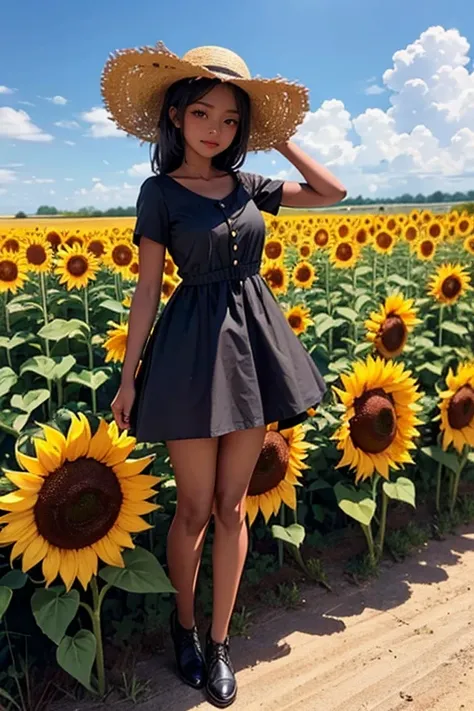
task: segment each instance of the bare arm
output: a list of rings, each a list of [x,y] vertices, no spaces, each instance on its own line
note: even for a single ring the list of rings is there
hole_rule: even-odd
[[[127,386],[133,384],[135,374],[145,342],[148,337],[155,318],[160,298],[165,252],[165,246],[142,236],[139,247],[139,279],[133,297],[130,310],[126,353],[122,369],[121,384]]]
[[[282,206],[308,208],[329,205],[339,202],[345,197],[347,193],[344,187],[332,173],[317,162],[295,144],[289,141],[274,147],[291,162],[303,176],[308,183],[304,184],[293,181],[284,181],[282,196]]]

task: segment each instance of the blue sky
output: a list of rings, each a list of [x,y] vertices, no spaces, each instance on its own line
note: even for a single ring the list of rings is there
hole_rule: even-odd
[[[101,111],[100,73],[109,53],[115,49],[154,44],[160,39],[178,55],[197,45],[218,44],[231,48],[244,58],[253,74],[270,77],[279,74],[305,83],[310,88],[311,110],[295,138],[306,150],[333,169],[346,184],[350,194],[391,195],[407,191],[462,190],[474,187],[474,54],[468,45],[474,41],[474,4],[463,0],[400,0],[395,4],[376,0],[241,0],[237,3],[188,0],[177,2],[106,0],[83,0],[79,3],[25,0],[2,7],[2,40],[0,44],[0,214],[10,214],[20,209],[33,213],[43,203],[74,209],[86,205],[105,206],[134,204],[140,183],[147,176],[149,147],[115,133]],[[295,171],[278,153],[250,154],[245,167],[266,174],[297,178]]]

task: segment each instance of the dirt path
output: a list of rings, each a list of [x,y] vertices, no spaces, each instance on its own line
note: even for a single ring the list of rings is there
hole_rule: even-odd
[[[363,588],[357,588],[341,580],[332,594],[318,588],[309,590],[303,609],[296,611],[272,611],[252,625],[250,640],[236,639],[232,642],[233,657],[238,674],[239,696],[232,709],[250,711],[458,711],[474,711],[474,526],[442,542],[433,541],[403,564],[386,566],[379,579]],[[183,711],[212,709],[200,693],[189,689],[176,680],[171,668],[158,661],[140,669],[140,677],[145,670],[155,681],[156,696],[141,704],[119,703],[116,708],[140,711]],[[167,655],[166,665],[172,662]]]

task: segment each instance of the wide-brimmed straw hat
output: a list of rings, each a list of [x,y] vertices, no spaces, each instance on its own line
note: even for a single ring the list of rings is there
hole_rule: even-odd
[[[204,46],[189,50],[182,58],[169,51],[161,41],[155,47],[149,46],[113,51],[104,67],[101,78],[101,90],[105,105],[113,120],[118,127],[142,140],[154,143],[158,141],[158,122],[166,91],[173,83],[181,79],[195,77],[209,77],[236,84],[247,92],[251,100],[251,118],[249,150],[264,150],[289,139],[295,132],[309,108],[308,90],[301,84],[289,81],[279,76],[271,79],[252,77],[244,60],[231,50],[217,46]]]

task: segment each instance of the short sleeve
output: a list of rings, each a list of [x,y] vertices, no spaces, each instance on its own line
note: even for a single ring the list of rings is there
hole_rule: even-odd
[[[133,235],[133,243],[138,245],[142,236],[146,237],[156,242],[167,246],[169,239],[169,226],[168,213],[163,194],[159,185],[157,176],[151,176],[145,180],[140,189],[136,205],[137,211],[136,222]]]
[[[277,216],[282,200],[282,192],[284,181],[282,180],[273,179],[256,174],[250,173],[241,173],[244,184],[259,210],[267,212]]]

